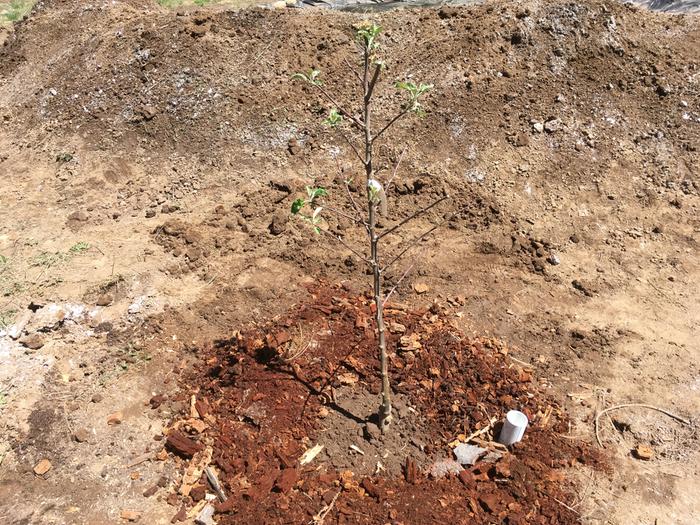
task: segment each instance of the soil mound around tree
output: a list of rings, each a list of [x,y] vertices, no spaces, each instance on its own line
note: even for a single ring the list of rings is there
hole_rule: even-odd
[[[452,326],[450,310],[435,302],[429,309],[410,309],[398,304],[387,304],[386,315],[389,331],[390,370],[395,400],[393,424],[383,437],[371,420],[379,404],[378,362],[370,299],[350,294],[340,286],[323,285],[310,291],[313,298],[275,321],[253,326],[198,351],[199,360],[184,386],[192,406],[188,418],[175,421],[166,431],[168,447],[185,473],[177,497],[185,509],[203,505],[203,492],[214,492],[203,472],[207,464],[216,470],[227,500],[216,504],[220,523],[320,523],[327,513],[326,523],[444,523],[577,524],[578,516],[564,503],[573,501],[574,486],[566,477],[568,468],[580,463],[603,469],[603,461],[585,445],[566,435],[568,419],[528,370],[521,369],[508,356],[508,348],[493,338],[469,338]],[[523,440],[509,449],[497,443],[498,423],[509,409],[520,409],[531,421]],[[466,441],[483,449],[473,466],[456,464],[452,448]]]

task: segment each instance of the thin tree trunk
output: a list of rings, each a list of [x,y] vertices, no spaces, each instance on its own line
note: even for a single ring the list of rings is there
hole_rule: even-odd
[[[373,142],[371,132],[371,94],[369,73],[370,69],[370,57],[367,49],[365,49],[364,58],[363,92],[364,96],[364,104],[365,166],[369,215],[369,229],[371,248],[371,261],[373,273],[373,282],[374,300],[376,309],[375,318],[378,335],[378,343],[380,356],[382,388],[381,393],[381,403],[379,411],[379,427],[384,434],[392,419],[391,391],[388,372],[388,360],[386,348],[386,339],[383,315],[383,303],[381,283],[381,271],[378,250],[379,237],[376,232],[377,212],[377,204],[374,200],[368,184],[373,177]]]

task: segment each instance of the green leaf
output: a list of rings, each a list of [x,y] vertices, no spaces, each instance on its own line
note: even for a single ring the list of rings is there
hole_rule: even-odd
[[[308,76],[302,73],[296,73],[291,76],[291,80],[302,80],[308,82],[309,82],[309,80]]]
[[[376,40],[382,29],[379,25],[374,22],[365,21],[355,26],[357,39],[371,52],[375,51],[379,47]]]
[[[341,123],[342,123],[343,119],[342,115],[338,111],[337,109],[333,108],[330,112],[328,117],[323,121],[324,124],[333,127],[335,127]]]
[[[327,196],[328,192],[322,187],[311,187],[307,186],[306,189],[310,203],[311,202],[318,198]]]
[[[305,199],[301,198],[295,200],[292,204],[291,209],[291,213],[296,215],[304,207],[305,203]]]
[[[90,246],[87,242],[81,241],[77,243],[70,247],[69,252],[73,253],[74,254],[79,254],[89,249],[91,247]]]
[[[0,255],[0,265],[4,265],[7,264],[8,259],[4,255]]]
[[[296,73],[291,76],[291,80],[301,80],[317,86],[322,85],[322,81],[318,78],[320,75],[320,70],[312,69],[306,74],[300,72]]]

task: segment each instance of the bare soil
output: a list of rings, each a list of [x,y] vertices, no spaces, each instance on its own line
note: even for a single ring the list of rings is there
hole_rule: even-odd
[[[443,193],[452,198],[404,231],[406,240],[441,219],[448,222],[387,276],[388,290],[412,266],[392,297],[403,324],[424,323],[416,333],[444,338],[415,355],[412,369],[398,347],[392,362],[395,389],[406,416],[389,446],[385,472],[374,473],[387,448],[361,429],[377,387],[371,330],[343,317],[369,306],[363,295],[369,284],[356,255],[289,218],[290,203],[311,183],[327,186],[337,208],[349,205],[341,183],[358,169],[345,142],[318,123],[330,107],[319,95],[289,80],[294,72],[320,67],[326,84],[352,103],[357,95],[345,62],[354,60],[351,27],[362,16],[323,10],[165,9],[144,0],[87,4],[73,0],[46,0],[0,36],[0,217],[0,435],[0,520],[10,523],[165,523],[198,507],[193,495],[181,491],[209,450],[184,460],[165,444],[172,432],[183,432],[209,447],[233,506],[216,515],[218,522],[306,523],[339,493],[325,523],[513,522],[522,510],[527,523],[697,523],[700,519],[697,419],[700,408],[697,329],[700,324],[699,264],[700,22],[696,15],[669,15],[603,2],[491,2],[477,6],[392,11],[375,16],[384,27],[388,79],[414,79],[435,84],[421,120],[405,120],[379,149],[379,166],[388,168],[405,149],[396,189],[389,197],[389,226]],[[473,486],[454,477],[438,481],[424,475],[459,434],[470,434],[511,407],[529,410],[533,424],[523,444],[507,454],[512,476],[479,471]],[[605,460],[598,460],[593,420],[597,410],[620,403],[648,403],[689,419],[688,426],[649,409],[622,409],[600,419]],[[282,367],[275,335],[284,329],[296,344],[316,338],[320,345]],[[334,442],[310,464],[278,482],[278,470],[297,469],[300,453],[323,440]],[[390,116],[399,99],[388,81],[378,87],[380,121]],[[341,218],[328,226],[347,242],[361,247],[362,234]],[[212,408],[210,418],[192,416],[192,394]],[[404,476],[407,455],[418,461],[419,484]],[[349,340],[357,342],[358,366],[346,364]],[[653,449],[649,461],[634,455],[639,444]],[[328,324],[348,335],[342,340],[323,333]],[[551,426],[539,426],[547,407],[552,407]],[[43,475],[34,470],[43,458],[52,464]],[[286,449],[273,450],[281,428]],[[228,431],[238,440],[235,447],[222,442]],[[266,346],[275,351],[265,359],[255,358]],[[477,497],[494,493],[493,506]],[[398,237],[386,254],[402,249]],[[218,362],[222,376],[208,375]],[[256,333],[263,347],[248,344]]]

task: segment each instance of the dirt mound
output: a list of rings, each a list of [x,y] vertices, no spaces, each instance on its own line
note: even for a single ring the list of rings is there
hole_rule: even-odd
[[[397,421],[385,438],[366,415],[377,408],[379,385],[373,332],[368,326],[369,300],[348,295],[341,287],[324,286],[313,290],[313,302],[298,307],[276,321],[245,331],[198,351],[199,363],[185,385],[192,397],[195,417],[174,422],[167,437],[173,451],[193,460],[184,460],[181,469],[191,471],[194,463],[201,473],[208,460],[216,464],[228,500],[218,506],[222,523],[307,523],[332,500],[337,523],[578,523],[578,517],[559,502],[570,500],[572,487],[565,479],[566,469],[580,463],[601,467],[600,459],[585,446],[566,435],[568,419],[528,373],[508,359],[508,348],[495,339],[470,339],[451,326],[449,312],[435,304],[428,310],[411,310],[396,304],[387,306],[391,373],[397,400],[395,410]],[[492,425],[513,407],[523,411],[531,419],[526,438],[510,450],[490,440],[499,432]],[[486,457],[457,475],[439,475],[440,470],[455,468],[450,447],[468,439],[483,446]],[[187,509],[201,499],[202,486],[211,491],[204,474],[198,479],[184,478],[179,490]],[[299,461],[305,451],[320,443],[324,448],[309,465]]]

